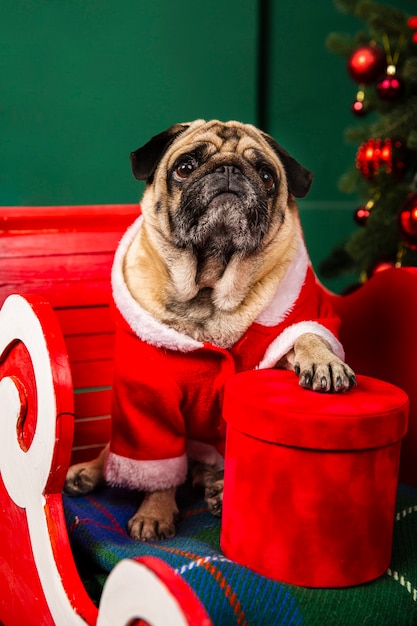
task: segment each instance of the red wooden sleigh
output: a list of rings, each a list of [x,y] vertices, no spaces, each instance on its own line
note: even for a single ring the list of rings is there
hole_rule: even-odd
[[[61,498],[62,487],[69,464],[93,457],[105,444],[109,435],[109,412],[112,376],[113,326],[109,312],[110,272],[114,251],[122,234],[137,216],[139,208],[133,204],[80,207],[3,207],[0,211],[1,232],[0,239],[0,363],[0,623],[10,626],[19,624],[124,626],[142,617],[151,626],[211,624],[202,605],[185,583],[164,563],[155,559],[126,560],[119,563],[108,577],[98,609],[90,599],[79,577],[68,539]],[[409,394],[411,405],[408,436],[404,439],[400,479],[409,484],[417,486],[417,390],[413,360],[417,350],[417,334],[414,329],[417,300],[417,271],[408,269],[396,269],[377,274],[365,286],[348,296],[334,298],[334,304],[342,319],[341,337],[350,363],[357,371],[398,384]]]

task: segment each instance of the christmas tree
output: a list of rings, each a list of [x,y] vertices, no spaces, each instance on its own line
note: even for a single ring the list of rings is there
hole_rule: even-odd
[[[353,88],[352,116],[358,120],[346,133],[346,139],[358,145],[356,160],[351,169],[342,176],[339,185],[343,192],[355,194],[358,200],[353,216],[358,226],[353,235],[336,249],[322,263],[319,269],[323,276],[329,278],[344,274],[360,275],[363,281],[384,266],[417,265],[417,16],[409,16],[397,8],[371,0],[335,0],[336,9],[359,18],[367,29],[354,35],[330,33],[326,45],[331,52],[346,58],[347,73],[356,84]]]

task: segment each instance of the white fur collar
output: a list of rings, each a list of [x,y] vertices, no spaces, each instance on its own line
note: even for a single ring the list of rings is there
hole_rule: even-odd
[[[114,301],[119,311],[136,335],[146,342],[156,346],[186,352],[201,348],[204,344],[195,340],[188,336],[179,332],[158,320],[148,313],[132,296],[124,280],[123,271],[123,262],[130,244],[139,231],[144,217],[140,216],[125,233],[116,251],[111,277]]]
[[[128,289],[123,276],[123,264],[125,256],[130,244],[141,228],[143,218],[141,215],[125,233],[116,251],[111,276],[114,301],[119,311],[135,334],[146,342],[159,347],[186,352],[201,348],[205,345],[159,321],[147,312],[132,296]],[[303,285],[308,267],[308,256],[303,242],[301,239],[293,261],[277,290],[271,302],[261,313],[255,321],[259,324],[270,327],[279,324],[293,308]]]
[[[300,237],[294,258],[289,267],[283,279],[279,285],[272,300],[269,304],[257,317],[256,322],[262,325],[269,327],[275,326],[282,322],[293,309],[300,293],[305,280],[309,263],[309,257],[303,241]]]

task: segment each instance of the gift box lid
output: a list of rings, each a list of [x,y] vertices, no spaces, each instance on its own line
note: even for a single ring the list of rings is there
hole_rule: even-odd
[[[269,369],[249,371],[234,375],[226,383],[224,395],[223,414],[228,426],[255,438],[282,445],[321,450],[350,450],[382,447],[400,440],[406,434],[409,402],[405,392],[392,384],[366,376],[357,375],[357,385],[345,393],[320,393],[299,387],[297,376],[291,371]]]

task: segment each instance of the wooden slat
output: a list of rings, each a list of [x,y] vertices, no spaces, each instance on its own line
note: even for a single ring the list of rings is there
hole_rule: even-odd
[[[114,364],[114,360],[110,358],[106,360],[96,361],[71,362],[71,372],[73,384],[76,389],[80,390],[88,388],[98,388],[104,386],[109,387],[113,384]]]
[[[111,388],[104,388],[99,390],[87,391],[83,390],[80,394],[76,388],[74,398],[75,415],[76,419],[95,417],[109,415],[111,407]]]
[[[111,298],[110,285],[108,280],[96,280],[93,279],[76,282],[68,281],[52,281],[20,282],[0,284],[0,304],[2,304],[5,298],[12,293],[33,294],[38,294],[44,296],[49,302],[53,308],[62,308],[76,306],[84,306],[107,305]]]
[[[59,309],[55,310],[62,331],[64,336],[75,335],[80,335],[94,333],[109,333],[114,332],[114,324],[109,306],[103,304],[102,306],[80,307],[75,307]]]
[[[93,334],[78,336],[67,336],[65,340],[71,363],[80,362],[91,362],[105,360],[113,357],[114,351],[114,333],[100,334]]]
[[[47,233],[43,231],[23,233],[19,232],[11,234],[10,233],[0,234],[0,258],[21,257],[42,257],[56,254],[69,256],[68,255],[80,253],[114,252],[120,239],[125,230],[120,230],[116,230],[97,232],[84,232],[84,231],[73,233],[51,232]]]
[[[19,257],[12,257],[0,264],[0,281],[3,285],[8,282],[36,283],[45,279],[77,281],[92,277],[102,279],[110,279],[110,271],[114,256],[114,251],[109,252],[86,253],[63,255],[45,255],[37,257],[28,257],[23,259]]]
[[[55,229],[59,231],[66,230],[71,231],[81,229],[94,231],[109,230],[117,225],[117,229],[124,230],[139,214],[140,210],[139,205],[130,204],[118,205],[107,205],[65,206],[15,207],[1,207],[0,214],[0,232],[27,231],[34,230],[34,231]]]
[[[76,421],[75,428],[73,446],[74,448],[88,446],[105,445],[110,439],[111,421],[109,416]]]
[[[70,464],[75,464],[88,461],[93,459],[97,457],[101,451],[105,446],[101,444],[96,445],[92,446],[79,447],[75,449],[73,447]]]

